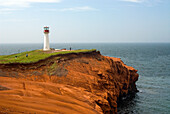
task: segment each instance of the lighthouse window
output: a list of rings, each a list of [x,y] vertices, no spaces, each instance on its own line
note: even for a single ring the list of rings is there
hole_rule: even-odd
[[[47,27],[45,27],[44,30],[49,30],[49,28]]]

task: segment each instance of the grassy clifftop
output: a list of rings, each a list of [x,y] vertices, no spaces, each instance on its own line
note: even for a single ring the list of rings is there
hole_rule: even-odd
[[[76,53],[89,52],[96,51],[96,49],[90,49],[92,50],[84,49],[82,50],[77,50],[67,51],[51,52],[45,52],[41,50],[36,50],[24,52],[16,54],[8,55],[4,55],[0,56],[0,64],[4,64],[17,63],[34,63],[47,58],[55,55],[63,54]],[[28,54],[28,57],[26,57],[26,54]]]

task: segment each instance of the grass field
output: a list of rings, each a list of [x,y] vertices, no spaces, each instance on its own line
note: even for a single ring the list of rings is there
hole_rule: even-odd
[[[87,52],[91,52],[96,50],[94,49],[89,50],[85,49],[82,49],[84,50],[80,50],[64,51],[56,52],[52,53],[48,53],[41,50],[36,50],[24,52],[16,54],[8,55],[4,55],[0,56],[0,64],[4,64],[15,63],[34,63],[40,61],[38,60],[42,60],[54,55],[63,54],[74,53]],[[28,57],[26,57],[26,54],[28,54]]]

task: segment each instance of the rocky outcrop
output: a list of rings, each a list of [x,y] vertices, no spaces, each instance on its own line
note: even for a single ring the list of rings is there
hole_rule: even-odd
[[[9,89],[0,91],[0,100],[0,112],[4,113],[13,112],[17,112],[44,113],[96,113],[117,113],[117,104],[120,98],[132,93],[138,92],[135,83],[138,79],[137,70],[124,64],[119,58],[109,57],[103,56],[98,52],[91,52],[89,53],[70,54],[64,55],[54,56],[43,61],[39,61],[38,63],[31,64],[16,64],[0,65],[0,83],[1,87]]]

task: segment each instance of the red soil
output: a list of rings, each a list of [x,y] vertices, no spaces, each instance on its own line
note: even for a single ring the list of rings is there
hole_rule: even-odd
[[[119,58],[107,57],[103,56],[98,52],[93,52],[89,53],[71,54],[61,56],[61,60],[57,60],[55,56],[44,61],[40,61],[39,63],[31,64],[23,65],[25,64],[16,64],[0,65],[0,86],[5,89],[0,89],[0,113],[65,113],[82,113],[86,114],[101,113],[117,113],[117,106],[118,98],[125,96],[129,93],[137,91],[135,83],[138,79],[137,70],[124,64]]]

